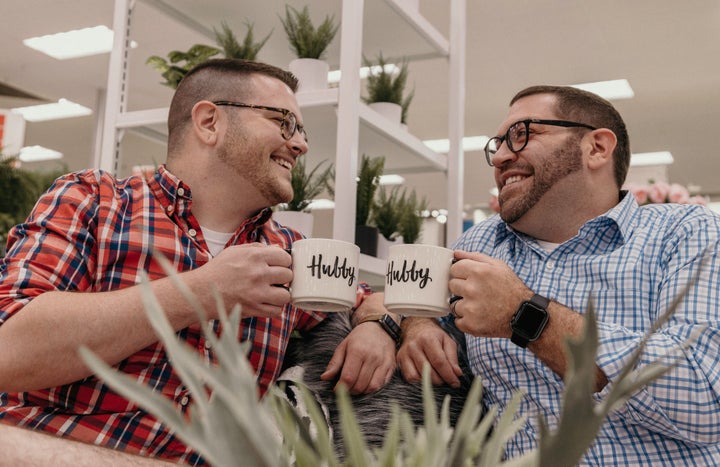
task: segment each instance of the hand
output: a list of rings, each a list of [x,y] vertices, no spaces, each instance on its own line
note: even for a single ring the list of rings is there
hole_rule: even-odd
[[[238,303],[242,306],[243,317],[254,316],[273,317],[281,315],[284,305],[290,301],[290,292],[279,285],[291,283],[293,276],[291,267],[292,260],[291,255],[278,246],[270,246],[259,243],[252,243],[227,247],[208,263],[197,269],[188,273],[194,275],[204,285],[203,293],[212,295],[212,289],[219,289],[228,312]],[[213,311],[216,307],[210,307]]]
[[[326,381],[335,379],[341,371],[337,384],[343,383],[352,395],[376,392],[389,382],[396,368],[395,351],[395,342],[382,328],[378,323],[369,321],[358,325],[351,332],[341,343],[336,350],[321,378]]]
[[[475,336],[503,338],[511,338],[510,320],[522,302],[531,298],[533,293],[504,262],[479,253],[472,253],[461,251],[454,251],[456,261],[451,268],[451,278],[449,282],[449,288],[452,294],[463,297],[454,304],[455,324],[459,330]]]
[[[457,343],[441,328],[435,320],[426,318],[406,318],[403,323],[402,344],[397,354],[397,361],[404,377],[409,382],[420,382],[422,378],[423,367],[427,362],[430,366],[430,373],[432,384],[437,385],[445,383],[453,387],[460,387],[459,377],[463,374],[458,362]]]

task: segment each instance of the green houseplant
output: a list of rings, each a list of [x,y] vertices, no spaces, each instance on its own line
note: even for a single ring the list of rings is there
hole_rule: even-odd
[[[284,225],[290,226],[303,233],[308,237],[312,237],[313,217],[307,209],[311,202],[328,187],[330,177],[334,174],[332,162],[325,170],[319,171],[321,167],[327,160],[321,161],[311,171],[307,172],[304,158],[299,158],[291,173],[291,182],[293,190],[293,199],[285,205],[278,206],[273,215],[274,219]]]
[[[427,208],[427,200],[424,198],[419,199],[414,189],[406,198],[403,207],[403,211],[400,220],[399,227],[399,231],[403,238],[403,243],[416,243],[420,237],[423,218],[420,213]]]
[[[376,225],[379,231],[377,257],[383,259],[388,257],[388,247],[395,243],[403,243],[402,237],[399,233],[403,216],[405,212],[406,196],[406,190],[398,185],[389,190],[384,188],[379,189],[377,193],[377,198],[373,204],[371,215],[374,225]]]
[[[289,70],[298,77],[300,84],[299,91],[323,89],[327,87],[327,75],[330,67],[324,59],[326,49],[335,37],[339,27],[333,16],[327,15],[322,23],[316,28],[313,23],[307,5],[300,11],[286,4],[285,9],[285,16],[280,18],[288,39],[290,46],[297,58],[290,63]]]
[[[414,96],[414,89],[404,96],[408,75],[408,62],[405,58],[398,66],[397,75],[386,69],[388,63],[380,52],[375,63],[363,56],[363,63],[372,70],[366,80],[366,86],[367,96],[363,99],[372,108],[390,119],[399,123],[406,123],[407,113],[410,104]]]
[[[258,53],[266,43],[273,31],[260,41],[256,43],[254,35],[254,24],[246,20],[245,23],[247,30],[241,45],[235,34],[226,23],[222,21],[220,31],[213,28],[216,42],[219,48],[203,44],[195,44],[185,52],[176,50],[169,52],[166,58],[155,55],[148,58],[146,63],[161,72],[161,76],[165,79],[164,85],[176,89],[181,80],[190,69],[199,64],[222,53],[226,58],[233,58],[249,60],[255,60]]]
[[[373,256],[377,255],[378,228],[369,224],[371,211],[374,200],[375,194],[379,185],[379,179],[383,172],[385,160],[384,156],[380,156],[371,158],[363,154],[358,175],[356,189],[356,211],[355,242],[360,248],[362,253]]]

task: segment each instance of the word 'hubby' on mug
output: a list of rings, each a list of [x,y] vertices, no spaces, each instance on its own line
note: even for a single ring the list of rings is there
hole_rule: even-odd
[[[408,260],[403,260],[401,268],[396,270],[395,267],[395,261],[391,260],[388,264],[388,267],[386,277],[386,283],[388,286],[392,286],[394,282],[417,282],[420,289],[424,289],[428,282],[432,282],[432,278],[430,276],[430,268],[428,267],[422,268],[417,266],[417,260],[413,260],[411,266],[408,267]]]
[[[340,265],[340,257],[335,256],[333,261],[329,264],[323,263],[323,254],[321,253],[312,256],[311,262],[306,268],[311,270],[311,276],[321,280],[324,276],[332,278],[342,278],[347,280],[348,286],[352,286],[355,281],[356,277],[356,267],[348,265],[348,258],[344,256],[342,265]]]

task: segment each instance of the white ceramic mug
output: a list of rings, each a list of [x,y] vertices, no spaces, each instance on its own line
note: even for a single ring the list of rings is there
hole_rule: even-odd
[[[293,278],[290,288],[292,304],[303,309],[319,311],[347,311],[355,305],[359,271],[359,258],[360,250],[357,245],[340,240],[316,238],[309,238],[294,242],[292,246]]]
[[[384,300],[385,307],[390,311],[407,316],[421,316],[430,317],[443,316],[449,313],[449,292],[448,285],[453,257],[453,250],[433,245],[411,244],[390,245],[387,263],[387,270],[385,279]]]

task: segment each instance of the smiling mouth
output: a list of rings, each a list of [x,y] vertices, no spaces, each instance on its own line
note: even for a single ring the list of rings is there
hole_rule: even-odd
[[[290,162],[284,159],[275,156],[271,156],[271,159],[279,165],[287,169],[288,170],[292,170],[293,166]]]
[[[516,176],[509,177],[509,178],[505,180],[503,187],[519,182],[529,177],[525,176],[516,175]]]

